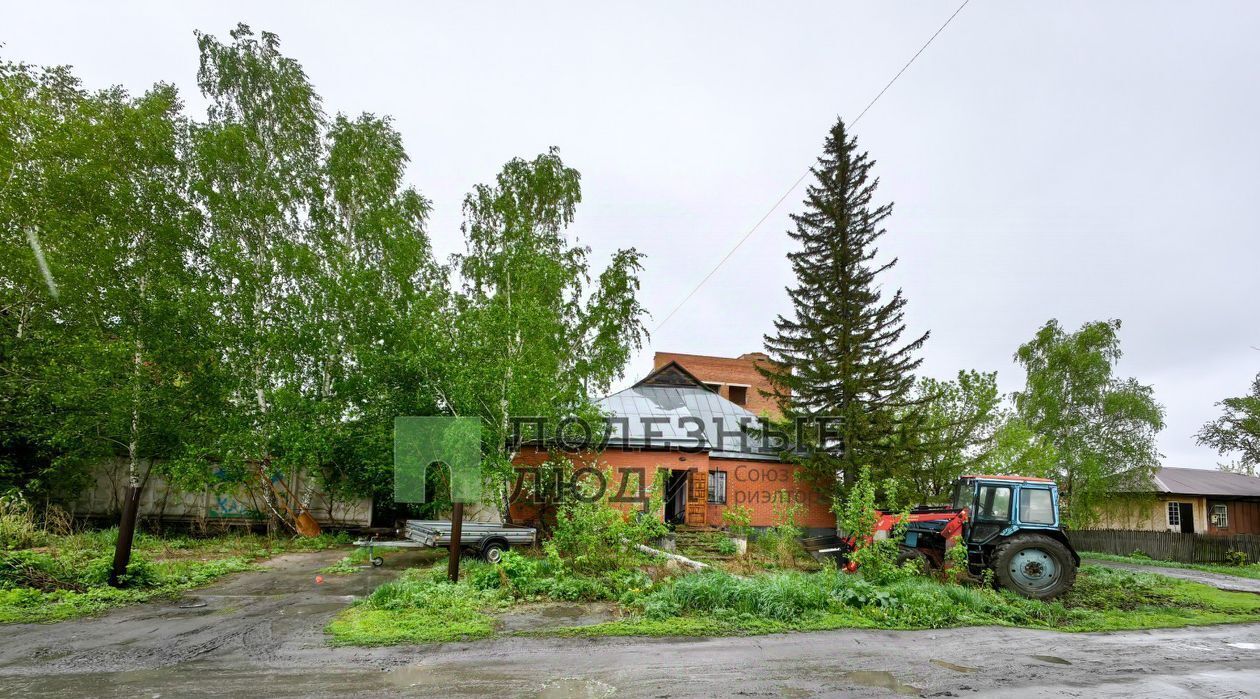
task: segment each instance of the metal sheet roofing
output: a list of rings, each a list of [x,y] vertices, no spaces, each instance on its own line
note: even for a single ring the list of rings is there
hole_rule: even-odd
[[[1260,497],[1260,477],[1256,477],[1214,470],[1170,467],[1161,467],[1154,478],[1157,492],[1174,494],[1193,495],[1250,497]]]
[[[596,401],[596,405],[611,416],[609,446],[632,447],[707,449],[712,457],[765,459],[778,460],[775,452],[762,446],[760,436],[745,433],[748,428],[757,429],[762,425],[757,415],[702,387],[646,385],[641,384]]]

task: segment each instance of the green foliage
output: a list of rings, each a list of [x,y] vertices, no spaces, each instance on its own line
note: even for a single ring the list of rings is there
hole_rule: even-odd
[[[845,485],[852,482],[863,465],[884,476],[896,473],[908,454],[892,446],[919,422],[911,395],[915,370],[922,360],[915,356],[928,335],[903,340],[906,301],[899,289],[887,298],[881,293],[882,273],[894,266],[897,260],[875,261],[877,240],[885,233],[883,224],[892,212],[892,204],[875,204],[877,181],[871,171],[875,164],[859,147],[841,120],[830,131],[813,172],[817,182],[808,188],[803,212],[792,216],[796,228],[788,234],[801,248],[788,253],[797,282],[789,291],[794,313],[776,318],[774,332],[765,338],[767,352],[774,361],[757,367],[770,381],[785,420],[826,418],[825,435],[798,446],[813,448],[810,457],[801,459],[802,470],[814,484],[833,488],[837,470],[843,473]]]
[[[1239,567],[1245,566],[1249,563],[1246,551],[1235,550],[1231,550],[1226,553],[1226,561],[1228,565]]]
[[[747,538],[751,532],[751,524],[752,512],[750,508],[742,503],[725,507],[722,512],[722,519],[727,526],[732,536],[742,538]]]
[[[762,532],[758,539],[758,543],[780,568],[791,568],[795,566],[798,557],[804,553],[800,540],[803,531],[798,524],[799,518],[804,509],[803,505],[793,500],[788,490],[780,490],[774,494],[772,504],[772,513],[774,525]]]
[[[737,544],[731,538],[724,537],[719,540],[716,547],[719,554],[729,556],[734,555],[738,552]]]
[[[326,628],[336,645],[376,645],[467,640],[489,636],[494,630],[493,619],[482,611],[500,603],[497,591],[478,589],[464,582],[454,583],[447,581],[439,568],[430,569],[414,569],[407,571],[396,581],[380,586],[368,596],[334,618]]]
[[[619,250],[591,285],[590,249],[571,243],[566,234],[581,199],[580,174],[563,162],[556,147],[530,161],[516,157],[505,165],[492,184],[478,184],[463,202],[466,251],[452,259],[462,287],[456,294],[450,363],[433,379],[445,403],[458,415],[476,415],[483,419],[487,486],[506,513],[514,449],[512,415],[545,418],[551,430],[567,417],[597,418],[588,396],[602,393],[621,372],[630,352],[642,345],[644,310],[637,300],[641,255],[632,249]],[[524,439],[547,438],[548,434],[531,434],[526,424]]]
[[[374,494],[389,507],[391,420],[396,415],[472,414],[484,419],[491,491],[505,495],[510,471],[508,415],[595,417],[586,397],[606,389],[644,338],[644,310],[637,300],[642,256],[632,249],[616,251],[596,276],[587,251],[564,234],[581,199],[580,176],[552,149],[532,160],[512,159],[492,184],[477,186],[464,202],[467,251],[449,269],[435,262],[425,227],[431,203],[404,182],[408,155],[389,117],[329,115],[300,63],[282,52],[278,36],[240,24],[224,39],[199,31],[197,84],[208,107],[204,121],[187,116],[173,87],[162,84],[136,98],[119,89],[88,93],[68,69],[0,62],[0,301],[0,491],[12,486],[39,496],[78,492],[94,466],[111,457],[126,457],[130,476],[143,483],[151,470],[183,489],[244,484],[270,506],[269,477],[283,475],[305,501],[315,487],[334,499]],[[21,546],[22,523],[6,517],[0,525]]]
[[[968,554],[966,545],[961,539],[946,548],[944,564],[944,574],[947,580],[959,585],[969,577]]]
[[[856,563],[863,577],[876,583],[888,583],[922,573],[914,562],[899,564],[900,543],[904,533],[904,513],[898,524],[886,535],[877,535],[876,528],[883,513],[875,506],[876,490],[868,467],[862,467],[851,487],[841,510],[841,530],[854,541],[854,548],[849,555],[849,559]],[[895,505],[897,498],[897,482],[892,480],[886,480],[884,486],[888,505]]]
[[[639,556],[632,546],[652,541],[669,532],[657,514],[662,506],[663,479],[659,478],[648,490],[648,503],[643,511],[627,511],[614,506],[610,501],[611,493],[606,490],[600,495],[590,492],[580,493],[580,497],[569,498],[559,509],[556,524],[551,537],[544,546],[548,556],[557,567],[576,574],[588,575],[605,573],[623,567],[627,561],[637,560]]]
[[[1154,438],[1163,426],[1164,409],[1153,398],[1153,389],[1132,379],[1117,379],[1112,373],[1120,356],[1118,320],[1088,323],[1075,333],[1067,333],[1053,319],[1016,352],[1016,360],[1027,370],[1026,388],[1014,395],[1017,414],[1032,432],[1045,439],[1055,450],[1054,476],[1058,482],[1066,508],[1066,521],[1072,526],[1083,526],[1097,518],[1099,505],[1110,493],[1139,492],[1148,487],[1160,458]]]
[[[1211,447],[1224,455],[1237,453],[1238,461],[1222,465],[1223,470],[1255,476],[1260,468],[1260,373],[1251,382],[1250,391],[1247,395],[1225,399],[1218,403],[1224,413],[1218,418],[1205,424],[1196,436],[1200,445]]]
[[[930,378],[921,378],[916,385],[913,402],[920,408],[907,419],[916,421],[913,429],[905,429],[896,445],[908,455],[904,467],[895,475],[907,488],[910,502],[919,503],[937,502],[947,498],[955,481],[962,475],[973,472],[988,459],[995,446],[995,434],[1000,423],[1000,394],[997,387],[996,373],[960,371],[955,380],[941,381]]]

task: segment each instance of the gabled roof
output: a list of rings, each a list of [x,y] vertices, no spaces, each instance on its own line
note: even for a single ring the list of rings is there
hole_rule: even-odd
[[[1154,479],[1155,491],[1161,493],[1190,495],[1252,497],[1260,497],[1260,477],[1256,477],[1214,470],[1170,467],[1162,467],[1157,472]]]
[[[778,460],[778,454],[762,447],[760,438],[754,435],[739,436],[741,429],[763,427],[755,414],[717,394],[675,362],[670,362],[657,369],[632,387],[596,401],[596,406],[611,416],[609,446],[628,448],[675,448],[708,450],[711,457]],[[653,433],[649,440],[648,429]]]
[[[671,361],[650,372],[645,378],[634,384],[633,388],[648,386],[668,386],[690,388],[701,388],[710,392],[714,392],[710,386],[698,378],[676,361]]]

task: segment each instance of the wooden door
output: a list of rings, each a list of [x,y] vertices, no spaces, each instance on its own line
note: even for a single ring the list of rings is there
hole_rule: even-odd
[[[686,525],[696,527],[702,527],[706,524],[707,473],[692,469],[689,473],[690,483],[686,511]]]

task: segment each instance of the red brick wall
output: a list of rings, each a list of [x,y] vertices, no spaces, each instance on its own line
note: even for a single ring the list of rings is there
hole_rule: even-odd
[[[775,524],[774,505],[780,491],[786,490],[790,498],[804,507],[798,522],[799,526],[813,528],[834,528],[836,523],[829,499],[796,480],[793,475],[794,466],[775,462],[726,459],[710,459],[710,470],[727,472],[727,506],[745,505],[752,511],[752,526],[771,526]],[[724,507],[720,505],[709,505],[709,524],[722,527],[721,513]]]
[[[607,487],[611,495],[619,495],[622,481],[630,471],[636,473],[635,469],[643,469],[648,479],[655,479],[658,469],[677,470],[694,470],[693,478],[700,478],[706,485],[709,462],[708,453],[686,453],[671,451],[643,451],[619,449],[608,449],[598,454],[588,453],[567,455],[576,468],[591,466],[612,473]],[[531,522],[538,520],[538,508],[527,501],[529,493],[525,492],[511,506],[512,519],[516,522]],[[549,458],[548,451],[532,448],[522,450],[513,463],[517,466],[537,466]],[[629,476],[631,480],[626,494],[632,497],[637,494],[636,476]],[[642,506],[636,503],[613,503],[628,511]],[[704,522],[697,519],[686,523],[695,526],[703,526]],[[524,484],[526,489],[532,487],[532,480],[525,477]]]
[[[759,390],[769,390],[769,384],[757,371],[755,367],[758,363],[769,362],[768,356],[760,352],[748,353],[736,358],[729,358],[678,353],[656,352],[654,359],[654,369],[663,366],[671,361],[675,361],[702,381],[723,384],[719,390],[721,396],[730,400],[730,384],[748,385],[745,407],[755,414],[767,414],[776,418],[780,413],[772,398],[762,396]]]
[[[612,469],[613,475],[608,486],[612,494],[618,494],[624,470],[643,468],[651,479],[658,469],[694,470],[692,477],[704,486],[697,486],[692,492],[705,497],[709,470],[721,470],[727,472],[727,505],[706,504],[702,521],[694,517],[688,519],[687,525],[724,527],[721,514],[725,507],[741,504],[746,506],[753,512],[752,525],[760,527],[775,525],[773,504],[780,490],[787,490],[790,497],[805,506],[798,525],[813,528],[835,528],[835,519],[829,509],[830,502],[793,478],[791,465],[774,462],[726,459],[711,459],[707,453],[683,453],[671,451],[645,451],[609,449],[599,454],[574,454],[569,457],[576,467],[595,466],[605,470]],[[539,514],[535,507],[523,498],[512,503],[511,511],[514,522],[535,522]],[[531,448],[523,450],[514,462],[518,466],[535,466],[547,460],[547,452]],[[617,505],[628,510],[639,507],[631,502]],[[526,477],[525,484],[531,486],[533,481]],[[632,487],[627,494],[635,495]]]

